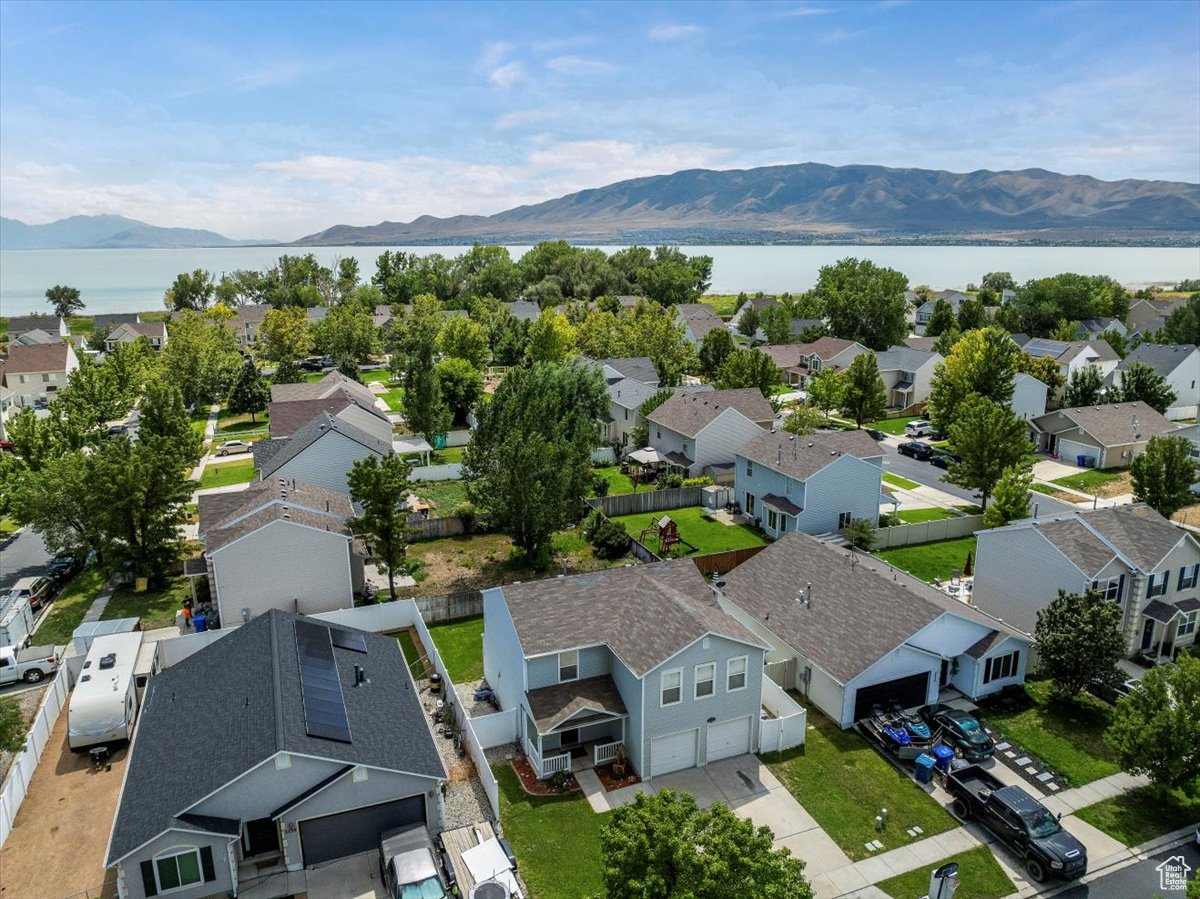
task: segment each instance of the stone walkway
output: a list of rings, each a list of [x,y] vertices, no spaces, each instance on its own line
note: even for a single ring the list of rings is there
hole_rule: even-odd
[[[84,622],[90,622],[99,621],[115,589],[115,583],[110,579],[105,585],[101,592],[95,598],[82,620]]]
[[[1076,788],[1063,791],[1055,795],[1046,797],[1043,802],[1053,814],[1070,815],[1079,809],[1147,785],[1149,780],[1142,776],[1136,776],[1123,772],[1115,774]]]
[[[211,442],[215,435],[220,408],[219,404],[211,404],[210,409],[209,416],[206,422],[204,434],[204,440],[206,444]],[[189,476],[189,480],[197,482],[201,479],[208,457],[207,453],[202,457]]]

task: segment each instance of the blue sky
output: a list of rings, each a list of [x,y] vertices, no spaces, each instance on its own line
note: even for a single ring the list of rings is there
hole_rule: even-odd
[[[1200,181],[1200,2],[1075,3],[813,2],[502,4],[0,3],[0,213],[34,223],[78,213],[120,213],[160,224],[212,228],[233,237],[291,238],[338,223],[367,224],[428,214],[489,213],[628,178],[698,167],[731,168],[808,161],[972,170],[1036,167],[1102,177]]]

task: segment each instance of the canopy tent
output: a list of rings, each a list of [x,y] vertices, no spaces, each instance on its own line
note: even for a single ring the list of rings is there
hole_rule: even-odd
[[[626,458],[630,460],[644,465],[651,464],[660,464],[668,461],[666,455],[663,454],[651,447],[648,447],[629,453]]]
[[[393,449],[399,456],[415,455],[422,455],[424,465],[429,465],[429,455],[433,450],[433,446],[421,436],[410,436],[393,440]]]

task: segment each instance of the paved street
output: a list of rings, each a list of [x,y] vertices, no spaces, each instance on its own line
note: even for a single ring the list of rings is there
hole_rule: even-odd
[[[50,556],[40,536],[28,529],[24,529],[0,549],[0,590],[6,591],[21,578],[44,573],[44,567],[49,560]]]
[[[1182,854],[1185,862],[1190,868],[1189,879],[1195,879],[1200,870],[1200,850],[1193,840],[1182,847],[1160,850],[1145,860],[1107,875],[1103,875],[1088,883],[1076,884],[1063,890],[1051,893],[1056,899],[1147,899],[1151,897],[1182,898],[1185,894],[1185,890],[1163,890],[1158,866],[1168,859]]]

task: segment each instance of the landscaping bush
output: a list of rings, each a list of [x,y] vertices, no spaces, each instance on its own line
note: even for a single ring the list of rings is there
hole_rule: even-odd
[[[675,473],[670,473],[664,472],[659,474],[657,481],[657,485],[658,489],[669,489],[681,487],[684,481],[682,475]]]
[[[693,486],[698,486],[702,487],[711,485],[714,483],[711,477],[705,476],[684,479],[680,485],[686,487]]]
[[[883,528],[895,526],[903,523],[897,514],[891,513],[882,513],[879,518],[879,527]]]
[[[615,559],[624,554],[629,548],[631,541],[630,536],[624,525],[610,520],[604,520],[595,531],[592,539],[595,555],[602,559]]]
[[[581,534],[586,541],[591,542],[597,530],[605,519],[599,508],[593,508],[585,517],[581,525]]]
[[[450,511],[450,517],[458,517],[462,519],[465,533],[469,534],[473,532],[475,526],[477,515],[477,510],[475,505],[468,501],[463,501],[453,506]]]
[[[593,482],[593,490],[596,497],[603,497],[608,495],[610,487],[608,479],[602,476],[597,476]]]
[[[875,543],[875,529],[868,519],[853,519],[842,530],[842,535],[855,547],[861,550],[869,552]]]

